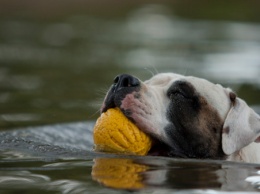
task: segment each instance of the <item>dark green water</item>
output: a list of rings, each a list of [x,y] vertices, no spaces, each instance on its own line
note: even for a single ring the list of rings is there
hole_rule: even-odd
[[[96,119],[98,110],[106,91],[117,74],[122,73],[134,74],[144,80],[150,77],[153,73],[170,71],[188,75],[200,76],[233,88],[236,92],[250,104],[258,107],[260,103],[259,77],[260,73],[260,24],[247,21],[230,21],[227,15],[226,20],[194,19],[183,18],[175,13],[181,11],[184,5],[147,4],[131,6],[126,3],[124,13],[118,13],[111,8],[110,12],[103,7],[93,4],[93,11],[89,11],[90,4],[84,4],[85,13],[79,8],[81,4],[73,4],[72,13],[68,12],[69,7],[60,7],[55,15],[52,10],[39,12],[41,5],[31,4],[36,8],[29,10],[30,6],[22,5],[19,12],[4,5],[11,10],[7,13],[3,12],[0,21],[0,129],[6,130],[19,127],[55,123]],[[247,17],[245,13],[236,18]],[[119,4],[118,10],[122,9],[123,5]],[[49,7],[44,2],[42,6]],[[248,6],[255,7],[249,3]]]
[[[161,158],[128,159],[123,157],[119,162],[125,169],[117,169],[119,165],[112,166],[119,178],[113,174],[91,174],[97,162],[102,167],[111,164],[110,156],[104,156],[100,163],[96,159],[98,155],[92,152],[91,135],[82,140],[79,134],[74,132],[78,128],[76,122],[87,122],[86,129],[91,131],[91,124],[99,116],[98,111],[106,91],[117,74],[124,73],[132,74],[144,80],[159,72],[171,72],[202,77],[234,89],[240,97],[246,100],[256,111],[260,113],[260,20],[259,3],[255,2],[236,1],[236,4],[224,3],[206,5],[203,1],[197,2],[148,4],[143,2],[107,3],[83,2],[79,1],[62,3],[44,2],[35,3],[30,0],[28,4],[17,1],[2,1],[0,5],[0,130],[11,134],[9,139],[1,132],[0,189],[1,193],[16,193],[22,191],[29,193],[94,193],[120,193],[130,188],[111,189],[100,176],[110,177],[110,180],[137,180],[131,187],[142,186],[140,193],[155,193],[188,192],[195,193],[221,191],[259,191],[259,165],[245,165],[215,162],[189,161]],[[65,133],[61,138],[50,139],[60,135],[60,128],[55,123],[72,123],[72,133]],[[19,139],[25,137],[18,132],[33,126],[39,126],[25,133],[31,138],[24,142]],[[44,130],[46,125],[50,126],[47,131]],[[130,169],[131,173],[123,170]],[[72,142],[68,145],[69,138]],[[48,132],[49,128],[54,131]]]

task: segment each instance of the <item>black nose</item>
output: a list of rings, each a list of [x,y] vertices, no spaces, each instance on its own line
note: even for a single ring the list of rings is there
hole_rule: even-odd
[[[140,85],[140,81],[136,78],[130,75],[126,74],[122,74],[117,76],[116,76],[114,80],[115,91],[116,91],[122,88],[131,87],[136,87]]]

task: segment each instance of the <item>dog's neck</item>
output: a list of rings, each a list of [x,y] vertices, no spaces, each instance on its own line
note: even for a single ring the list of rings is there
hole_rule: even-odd
[[[260,151],[259,153],[260,147],[260,143],[255,143],[253,142],[239,151],[236,152],[229,156],[227,160],[232,161],[244,162],[251,163],[260,163]]]

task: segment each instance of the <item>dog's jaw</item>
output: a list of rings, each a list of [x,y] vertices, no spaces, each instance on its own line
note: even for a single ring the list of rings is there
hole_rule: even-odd
[[[134,93],[129,94],[128,93],[122,101],[120,108],[126,116],[136,124],[138,128],[142,129],[141,130],[150,134],[154,134],[158,133],[158,131],[149,121],[149,117],[153,116],[152,115],[152,111],[151,108],[152,108],[147,102],[145,103],[142,102],[142,99],[140,95],[136,95],[138,94],[136,92],[132,92]]]
[[[157,113],[161,113],[159,109],[163,107],[156,106],[156,102],[155,99],[151,98],[151,94],[148,94],[141,90],[138,92],[133,92],[129,94],[128,93],[122,101],[121,100],[121,104],[120,108],[125,115],[127,117],[132,121],[133,121],[138,128],[149,135],[156,138],[158,140],[164,141],[165,144],[167,139],[168,139],[166,134],[164,130],[162,130],[162,127],[168,123],[168,122],[165,115],[159,114]],[[144,95],[150,95],[150,98],[148,98]]]

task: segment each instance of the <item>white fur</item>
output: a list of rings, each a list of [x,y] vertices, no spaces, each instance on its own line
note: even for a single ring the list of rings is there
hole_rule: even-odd
[[[230,110],[225,121],[223,129],[228,129],[228,133],[223,132],[222,139],[222,147],[224,152],[228,155],[230,155],[229,160],[234,159],[240,161],[249,162],[260,163],[260,144],[254,143],[259,141],[260,135],[260,116],[253,111],[242,99],[237,98],[233,106]]]

